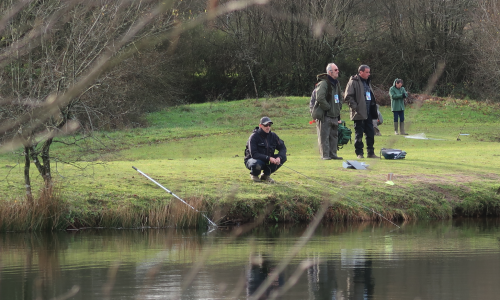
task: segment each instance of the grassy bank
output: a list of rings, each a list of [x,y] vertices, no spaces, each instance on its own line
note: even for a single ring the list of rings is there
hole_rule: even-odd
[[[29,207],[23,199],[22,157],[13,153],[0,154],[0,166],[2,170],[0,226],[4,230],[13,230],[91,226],[122,227],[153,226],[189,226],[205,222],[197,214],[133,170],[132,165],[146,173],[192,205],[220,223],[247,222],[264,213],[268,221],[308,221],[324,201],[331,203],[325,220],[354,220],[377,218],[366,208],[373,209],[391,219],[451,218],[455,215],[496,215],[500,214],[499,176],[500,106],[496,104],[448,99],[428,99],[420,106],[407,107],[407,131],[411,134],[423,133],[430,139],[418,140],[393,135],[391,107],[381,107],[386,122],[380,126],[383,136],[375,138],[376,153],[383,147],[403,149],[408,153],[405,160],[363,159],[370,167],[365,171],[344,169],[341,161],[323,161],[319,159],[315,127],[309,124],[308,99],[304,97],[284,97],[270,99],[209,103],[176,107],[147,116],[150,127],[98,134],[109,146],[96,153],[82,153],[76,148],[56,146],[52,153],[62,160],[80,159],[74,166],[54,162],[55,194],[40,196],[40,202],[57,201],[57,211],[41,218],[37,214],[37,206]],[[273,130],[285,141],[288,151],[288,161],[273,177],[278,183],[273,185],[252,183],[242,161],[246,140],[260,117],[266,115],[274,120]],[[339,153],[344,159],[357,160],[353,145],[348,144]],[[394,173],[394,186],[386,183],[387,173]],[[22,207],[26,211],[23,218],[11,218]],[[344,107],[342,117],[348,119],[348,109]],[[42,222],[51,219],[49,226]],[[33,173],[40,186],[41,180]],[[352,121],[346,122],[352,129]]]

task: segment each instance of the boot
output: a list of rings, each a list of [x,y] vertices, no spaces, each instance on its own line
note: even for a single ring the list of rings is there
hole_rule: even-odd
[[[408,135],[405,131],[404,126],[404,122],[400,122],[400,134],[403,135]]]
[[[258,176],[254,175],[251,174],[251,179],[255,182],[260,182],[261,180]]]
[[[273,184],[274,183],[276,182],[270,177],[270,175],[263,174],[263,176],[262,174],[260,178],[261,180],[261,181]]]
[[[394,122],[394,125],[395,135],[398,135],[398,122]]]

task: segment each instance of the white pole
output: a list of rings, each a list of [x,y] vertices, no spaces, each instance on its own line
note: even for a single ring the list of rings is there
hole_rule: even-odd
[[[142,175],[153,182],[154,183],[173,196],[188,206],[192,209],[204,216],[209,222],[211,225],[217,227],[217,225],[212,221],[204,214],[196,209],[192,206],[176,195],[169,190],[153,179],[138,169],[136,167],[132,166],[133,169],[137,171]]]

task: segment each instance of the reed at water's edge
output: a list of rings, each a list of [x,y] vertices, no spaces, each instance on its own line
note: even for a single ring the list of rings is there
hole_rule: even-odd
[[[60,198],[56,195],[42,195],[31,205],[26,201],[0,201],[0,231],[37,231],[91,227],[124,228],[157,227],[177,227],[190,228],[209,225],[207,221],[199,214],[180,202],[168,201],[145,203],[141,206],[131,203],[127,205],[113,207],[101,206],[90,206],[83,210],[72,210],[71,202]],[[377,213],[390,220],[396,221],[424,219],[446,219],[460,216],[479,217],[500,215],[500,208],[498,201],[487,199],[477,199],[471,202],[463,202],[453,205],[443,199],[442,195],[436,194],[434,199],[413,200],[411,195],[389,204],[383,204],[383,200],[370,203],[363,202],[363,207],[345,200],[332,201],[322,220],[331,222],[378,220],[383,221]],[[189,197],[185,201],[200,211],[206,212],[208,217],[222,225],[242,224],[253,221],[257,215],[267,211],[266,222],[307,222],[311,220],[321,204],[321,200],[312,197],[271,199],[258,201],[240,200],[225,204],[221,203],[215,199],[200,199]]]

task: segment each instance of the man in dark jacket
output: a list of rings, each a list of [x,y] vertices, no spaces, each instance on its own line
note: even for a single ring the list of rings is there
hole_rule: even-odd
[[[255,128],[248,140],[246,145],[244,162],[246,167],[250,170],[251,178],[254,182],[263,182],[274,183],[274,180],[269,176],[273,173],[286,161],[286,148],[284,142],[275,133],[270,131],[273,123],[269,117],[262,117],[259,126]],[[279,154],[274,154],[276,149]],[[259,178],[260,173],[263,172],[262,176]]]
[[[342,160],[342,157],[337,156],[338,130],[338,124],[342,107],[341,99],[342,99],[340,84],[337,79],[339,74],[339,68],[333,63],[328,64],[326,69],[327,73],[317,75],[318,82],[315,89],[316,97],[316,103],[312,112],[312,116],[316,121],[319,148],[321,159],[326,160],[337,159]]]
[[[374,130],[372,120],[378,118],[376,102],[370,82],[370,68],[366,65],[361,65],[358,69],[358,74],[351,77],[346,87],[344,102],[347,102],[350,108],[350,119],[354,121],[355,137],[355,152],[358,159],[364,158],[364,154],[363,150],[364,146],[363,141],[363,133],[366,137],[367,151],[367,158],[379,158],[374,151]]]

